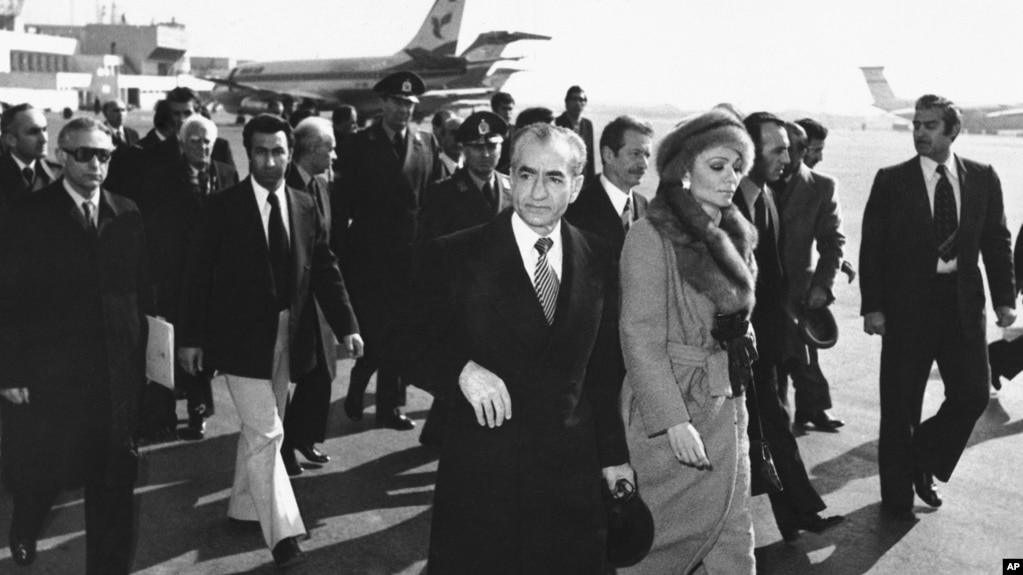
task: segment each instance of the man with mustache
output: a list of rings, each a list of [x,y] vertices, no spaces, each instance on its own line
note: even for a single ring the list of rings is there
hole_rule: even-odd
[[[976,423],[988,404],[988,364],[984,286],[977,260],[982,254],[998,326],[1007,327],[1016,321],[1011,239],[1006,224],[1000,180],[992,167],[954,155],[950,148],[961,130],[962,112],[948,99],[928,93],[916,101],[913,125],[914,144],[918,155],[907,161],[878,171],[864,212],[860,256],[860,282],[865,333],[883,336],[880,372],[881,420],[878,453],[883,511],[896,520],[913,521],[913,491],[930,507],[941,507],[942,501],[932,479],[949,481]],[[935,415],[921,423],[921,408],[931,369],[936,360],[944,387],[944,401]]]

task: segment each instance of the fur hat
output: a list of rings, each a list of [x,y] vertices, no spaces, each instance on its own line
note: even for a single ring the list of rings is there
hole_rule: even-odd
[[[741,156],[743,176],[750,169],[754,159],[754,145],[740,118],[729,108],[719,106],[709,111],[686,118],[676,126],[674,130],[663,139],[658,148],[656,162],[659,176],[662,181],[678,182],[684,173],[691,169],[696,158],[701,152],[717,146],[725,146],[734,150]]]

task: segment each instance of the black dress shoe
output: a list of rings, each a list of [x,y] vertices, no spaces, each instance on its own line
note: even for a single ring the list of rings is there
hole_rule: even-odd
[[[287,445],[282,448],[282,456],[286,470],[289,476],[297,476],[303,474],[303,467],[298,462],[294,452],[294,449]]]
[[[273,548],[272,553],[275,564],[279,569],[286,569],[306,561],[306,557],[299,547],[295,537],[289,537],[282,540]]]
[[[188,441],[196,441],[204,439],[206,426],[204,416],[200,413],[189,413],[188,423],[186,427],[178,430],[178,435],[180,439]]]
[[[783,538],[787,542],[798,540],[800,530],[819,533],[844,521],[846,517],[839,515],[823,517],[816,513],[797,517],[792,523],[778,526]]]
[[[254,529],[258,530],[262,529],[258,520],[245,520],[228,516],[228,522],[231,527],[241,530],[249,530]]]
[[[363,397],[350,394],[346,398],[344,402],[344,410],[349,419],[357,422],[363,420]]]
[[[795,414],[794,421],[796,426],[804,429],[811,423],[818,431],[834,432],[845,424],[842,420],[831,418],[829,414],[824,410],[812,411],[803,411],[797,410]]]
[[[401,431],[410,430],[415,428],[415,423],[398,409],[396,409],[391,412],[381,415],[377,415],[376,422],[377,427],[382,427],[389,428]]]
[[[928,505],[934,508],[938,508],[942,505],[943,501],[936,489],[934,482],[933,474],[918,466],[914,471],[913,480],[914,488],[917,495]]]
[[[312,444],[299,444],[294,447],[298,452],[302,454],[305,459],[312,463],[321,464],[325,464],[330,461],[330,457],[319,450]]]
[[[10,546],[11,554],[13,559],[16,564],[24,566],[30,565],[34,560],[36,556],[36,541],[32,540],[20,540],[16,541],[11,541]]]

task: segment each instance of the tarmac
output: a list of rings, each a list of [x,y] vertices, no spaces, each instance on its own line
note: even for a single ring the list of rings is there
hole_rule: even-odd
[[[837,317],[841,334],[837,348],[821,353],[822,368],[832,384],[833,414],[847,421],[838,433],[806,432],[797,439],[810,476],[829,507],[824,514],[843,514],[843,523],[819,535],[806,533],[791,545],[782,541],[765,496],[752,499],[758,574],[913,575],[1002,574],[1002,558],[1023,558],[1023,499],[1020,495],[1023,456],[1018,435],[1023,431],[1023,376],[992,395],[950,483],[938,486],[946,503],[936,511],[917,501],[915,523],[893,523],[881,517],[876,457],[879,416],[877,381],[881,340],[863,335],[857,284],[841,284],[835,287]],[[348,420],[340,404],[347,392],[351,359],[339,363],[327,440],[322,446],[332,461],[292,479],[310,539],[300,543],[309,560],[288,573],[360,575],[425,574],[433,491],[439,450],[420,446],[417,437],[431,400],[429,394],[410,387],[406,411],[420,426],[411,432],[374,428],[373,384],[366,396],[367,411],[361,424]],[[209,420],[207,438],[198,442],[178,441],[145,447],[136,488],[137,526],[134,572],[144,574],[268,574],[276,572],[259,530],[233,527],[225,518],[240,423],[225,385],[214,384],[216,414]],[[84,573],[85,541],[82,490],[65,493],[46,523],[34,565],[25,568],[14,565],[6,546],[11,510],[10,495],[0,492],[0,575]],[[1005,160],[996,162],[1009,191],[1011,179],[1023,180],[1011,159],[1021,145],[1009,138],[979,139],[986,157],[1009,145]],[[852,141],[853,135],[834,138],[835,159],[852,154],[847,148],[867,149],[866,140],[905,149],[904,137],[874,132]],[[924,418],[936,410],[944,394],[936,367],[925,397]],[[850,192],[846,230],[858,230],[859,197]],[[245,163],[237,127],[226,128],[238,161]],[[1011,222],[1020,222],[1018,203],[1006,201]],[[852,170],[838,173],[843,184],[854,178]],[[179,415],[184,422],[184,403],[178,402]],[[992,325],[988,339],[1000,337]],[[845,189],[863,189],[869,182]]]

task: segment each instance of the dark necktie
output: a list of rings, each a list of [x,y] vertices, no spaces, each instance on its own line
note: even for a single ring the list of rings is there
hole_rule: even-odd
[[[622,224],[623,230],[627,232],[631,226],[632,218],[631,199],[631,195],[627,200],[622,212],[621,217]]]
[[[761,191],[754,203],[754,224],[760,234],[763,235],[767,233],[768,229],[768,221],[766,208],[766,204],[764,198],[764,192]]]
[[[199,190],[201,196],[205,197],[210,191],[210,174],[205,170],[200,170],[197,175]]]
[[[93,204],[88,201],[84,201],[81,205],[85,220],[87,224],[87,230],[94,233],[97,229],[96,215]]]
[[[268,197],[268,202],[271,208],[268,226],[268,244],[271,269],[273,276],[275,292],[277,297],[278,309],[283,310],[290,307],[290,251],[286,229],[284,225],[279,199],[272,190]]]
[[[535,268],[533,281],[535,290],[548,324],[553,324],[559,288],[559,281],[547,260],[548,251],[553,244],[553,240],[548,237],[538,238],[534,246],[539,255]]]
[[[956,257],[958,219],[953,187],[947,176],[946,166],[942,164],[937,167],[939,178],[935,188],[934,211],[935,237],[939,256],[942,261],[948,262]]]
[[[393,143],[394,149],[399,159],[403,162],[405,154],[405,144],[404,139],[401,132],[396,132],[394,136]]]
[[[35,174],[34,170],[30,167],[26,166],[22,171],[23,177],[27,183],[28,187],[30,188],[34,185]]]
[[[494,193],[494,188],[488,180],[483,186],[481,192],[486,201],[496,210],[498,206],[498,202]]]

